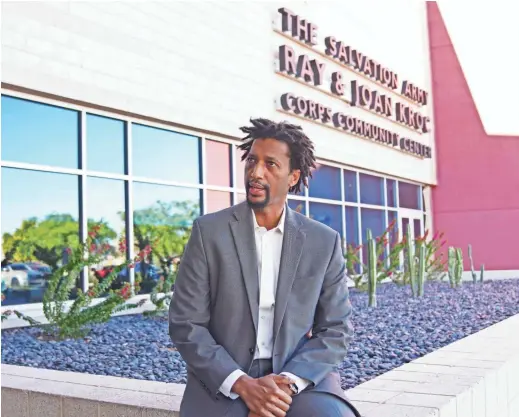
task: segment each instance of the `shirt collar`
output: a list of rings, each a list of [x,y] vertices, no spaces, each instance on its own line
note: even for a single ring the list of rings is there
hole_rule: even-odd
[[[286,214],[286,205],[285,205],[280,219],[278,225],[272,230],[276,230],[282,233],[284,233],[285,222]],[[252,213],[254,229],[258,230],[260,227],[257,222],[256,216],[254,212],[255,211],[251,209]]]

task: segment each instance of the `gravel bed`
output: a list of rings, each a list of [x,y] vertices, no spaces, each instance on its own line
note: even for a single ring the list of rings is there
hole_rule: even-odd
[[[398,287],[392,284],[381,285],[378,289],[378,308],[367,308],[367,294],[352,289],[350,293],[354,311],[355,338],[344,361],[340,367],[343,388],[348,389],[511,316],[519,313],[519,280],[501,280],[479,284],[465,283],[460,289],[452,289],[445,283],[426,283],[424,298],[411,299],[409,288]],[[2,331],[2,363],[44,368],[167,382],[186,383],[185,364],[169,339],[167,323],[164,319],[152,319],[135,315],[112,318],[106,325],[96,325],[86,339],[57,342],[38,340],[38,328],[7,329]]]

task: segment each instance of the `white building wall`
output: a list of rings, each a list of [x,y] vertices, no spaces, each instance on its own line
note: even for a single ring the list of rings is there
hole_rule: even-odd
[[[331,35],[346,42],[397,73],[400,80],[407,79],[428,92],[431,101],[425,6],[422,2],[374,3],[342,1],[270,2],[237,2],[223,1],[201,2],[17,2],[3,1],[2,6],[2,82],[111,108],[236,137],[241,135],[239,129],[250,117],[287,118],[301,124],[315,142],[318,157],[427,184],[435,184],[434,159],[421,159],[370,141],[352,136],[280,113],[276,101],[285,91],[304,96],[343,112],[389,129],[433,147],[433,134],[419,135],[363,110],[349,107],[338,100],[276,74],[276,55],[280,45],[286,44],[300,50],[296,44],[274,32],[274,27],[280,27],[277,9],[285,6],[318,26],[318,49],[322,50],[325,36]],[[347,85],[356,74],[342,70]],[[431,112],[431,103],[422,112]],[[319,58],[310,51],[305,50],[311,57]],[[329,69],[336,65],[327,61]]]

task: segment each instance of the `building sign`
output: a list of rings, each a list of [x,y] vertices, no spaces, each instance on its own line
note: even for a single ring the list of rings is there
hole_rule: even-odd
[[[318,45],[318,26],[302,18],[286,8],[281,8],[277,11],[281,14],[281,33],[303,46],[311,49],[324,59],[313,59],[305,54],[298,55],[290,45],[279,45],[279,55],[278,72],[345,102],[354,107],[359,107],[407,128],[418,134],[430,133],[430,118],[420,112],[420,108],[428,104],[428,93],[406,80],[400,82],[398,74],[340,40],[330,35],[324,39],[324,52],[314,48]],[[285,92],[280,96],[280,103],[283,111],[363,138],[375,141],[422,158],[431,158],[431,148],[414,140],[336,110],[310,99]],[[384,91],[380,91],[358,80],[353,80],[345,85],[342,71],[334,70],[329,77],[325,76],[329,60],[360,75],[370,83],[377,85]],[[400,98],[395,99],[387,92]]]

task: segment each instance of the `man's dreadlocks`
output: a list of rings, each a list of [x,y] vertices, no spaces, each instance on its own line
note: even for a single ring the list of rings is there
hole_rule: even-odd
[[[299,193],[301,190],[301,183],[308,187],[308,178],[312,178],[312,169],[316,167],[315,163],[314,146],[312,142],[303,132],[301,126],[291,124],[287,122],[276,122],[263,118],[250,119],[252,126],[241,127],[240,130],[248,135],[243,138],[244,143],[238,147],[244,151],[242,161],[246,159],[253,144],[254,140],[272,138],[283,142],[288,145],[290,152],[290,170],[298,169],[301,173],[300,178],[296,184],[288,190],[291,192]]]

